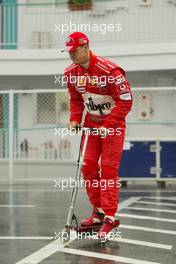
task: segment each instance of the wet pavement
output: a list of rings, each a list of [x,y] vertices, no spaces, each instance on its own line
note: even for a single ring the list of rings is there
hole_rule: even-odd
[[[64,248],[59,240],[54,239],[64,226],[66,220],[71,192],[69,189],[62,190],[55,188],[53,182],[42,183],[28,183],[26,184],[15,184],[10,186],[4,183],[0,185],[0,263],[5,264],[32,264],[36,263],[47,264],[77,263],[94,264],[110,264],[119,263],[152,264],[156,263],[169,264],[176,264],[176,184],[167,184],[165,188],[157,188],[156,184],[138,185],[132,184],[125,188],[122,188],[120,194],[120,202],[121,206],[118,212],[121,224],[118,230],[121,235],[118,239],[114,238],[103,245],[98,241],[94,239],[76,239]],[[84,189],[80,189],[77,201],[77,205],[76,214],[79,220],[90,214],[91,208],[86,195]]]

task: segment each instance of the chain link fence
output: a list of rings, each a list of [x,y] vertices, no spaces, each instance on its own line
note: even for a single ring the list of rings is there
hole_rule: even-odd
[[[59,172],[60,178],[64,175],[74,175],[75,167],[79,149],[80,135],[70,135],[68,128],[69,120],[69,100],[68,91],[64,89],[50,90],[33,90],[0,92],[0,161],[1,165],[0,172],[8,174],[8,162],[9,164],[9,174],[21,175],[26,178],[28,176],[36,177],[41,174],[52,175],[56,178]],[[127,119],[127,127],[126,142],[143,140],[144,138],[151,141],[151,138],[161,140],[173,138],[174,142],[176,138],[175,127],[176,129],[176,88],[167,88],[132,88],[134,101],[133,108]]]
[[[69,118],[69,100],[67,92],[65,91],[55,92],[48,91],[46,92],[35,92],[35,91],[16,94],[18,105],[14,114],[16,116],[18,116],[18,125],[15,130],[15,135],[16,141],[14,145],[15,147],[15,151],[14,155],[16,159],[48,159],[46,160],[53,159],[73,159],[73,155],[71,145],[71,140],[69,135],[62,137],[62,135],[57,135],[56,129],[60,128],[65,128],[68,126]]]
[[[161,88],[155,87],[157,88],[133,88],[133,95],[134,99],[133,108],[131,112],[127,118],[127,131],[126,136],[130,138],[156,138],[160,139],[167,138],[176,138],[176,132],[175,134],[176,124],[176,107],[175,103],[176,99],[176,88],[169,87]]]
[[[0,159],[8,159],[9,157],[9,97],[8,93],[1,94],[0,92]]]
[[[69,160],[73,160],[75,156],[75,149],[78,144],[79,146],[79,136],[75,137],[70,135],[66,135],[69,122],[69,100],[68,93],[66,89],[60,90],[17,91],[13,91],[13,159],[24,159]],[[134,100],[132,112],[128,116],[127,121],[129,132],[127,137],[134,137],[130,132],[131,128],[135,128],[137,124],[140,125],[140,129],[135,137],[143,137],[146,132],[146,124],[148,130],[152,131],[153,136],[156,136],[160,138],[172,136],[175,132],[176,118],[176,88],[133,88],[133,96]],[[0,155],[1,159],[5,159],[9,157],[9,94],[1,92],[0,97]],[[168,129],[164,135],[163,132],[166,128]],[[160,129],[162,126],[163,130]]]
[[[169,87],[167,88],[134,88],[133,90],[133,94],[134,102],[133,109],[129,118],[128,121],[129,124],[138,124],[145,125],[143,124],[156,125],[175,125],[176,123],[176,88],[173,88]]]

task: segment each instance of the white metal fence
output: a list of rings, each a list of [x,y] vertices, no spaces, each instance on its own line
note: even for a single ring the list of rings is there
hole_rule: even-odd
[[[93,40],[95,45],[116,42],[114,43],[167,42],[175,42],[176,38],[176,6],[173,1],[151,1],[152,4],[146,5],[144,0],[134,1],[127,0],[125,1],[94,1],[91,10],[75,11],[70,11],[68,4],[59,4],[53,2],[49,4],[45,0],[43,4],[38,4],[31,1],[32,4],[0,4],[0,14],[2,19],[0,23],[1,43],[1,48],[5,49],[10,48],[45,49],[63,47],[65,36],[72,31],[82,31],[88,34],[91,40]]]
[[[0,91],[0,162],[9,161],[9,175],[13,175],[14,171],[13,166],[16,161],[31,162],[37,162],[45,164],[45,162],[57,162],[68,161],[75,163],[78,153],[79,143],[80,137],[58,133],[59,129],[62,131],[68,127],[69,117],[69,104],[68,93],[66,89],[61,89],[53,90],[22,90]],[[159,141],[168,140],[176,138],[176,87],[160,88],[132,88],[134,100],[133,108],[127,119],[127,131],[126,140],[139,140],[155,138]]]
[[[0,138],[1,150],[0,152],[1,158],[8,158],[10,154],[16,159],[73,159],[74,156],[72,143],[71,136],[59,136],[56,132],[56,128],[62,129],[67,127],[69,122],[69,102],[68,93],[66,89],[51,90],[32,90],[18,91],[20,90],[6,92],[0,91],[0,131],[1,136]],[[159,138],[176,136],[176,88],[174,87],[166,88],[132,88],[134,101],[132,110],[127,119],[128,128],[129,132],[126,137],[150,137],[155,136]],[[140,129],[133,134],[133,130],[140,126]],[[13,156],[9,149],[13,147]]]

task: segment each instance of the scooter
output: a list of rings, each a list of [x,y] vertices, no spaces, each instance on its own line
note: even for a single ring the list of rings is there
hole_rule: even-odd
[[[76,202],[78,192],[78,188],[81,175],[81,171],[87,146],[88,141],[89,133],[95,129],[85,128],[85,136],[82,132],[81,138],[79,152],[79,154],[77,162],[77,169],[75,179],[75,183],[72,192],[70,205],[66,223],[64,228],[61,233],[61,241],[64,245],[68,244],[71,239],[73,233],[75,235],[73,236],[84,234],[82,235],[87,234],[91,235],[97,233],[100,229],[102,225],[102,223],[98,223],[94,225],[91,227],[87,227],[79,225],[78,222],[77,218],[75,214]],[[114,225],[114,230],[116,230],[119,225],[119,220],[115,220]],[[83,148],[82,148],[82,144],[83,144]],[[82,151],[81,152],[81,147],[82,149]]]

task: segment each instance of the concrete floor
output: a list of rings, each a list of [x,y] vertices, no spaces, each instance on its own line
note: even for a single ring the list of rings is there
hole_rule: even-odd
[[[69,264],[73,263],[100,264],[128,263],[143,264],[152,264],[156,263],[169,264],[176,264],[176,184],[170,184],[164,189],[157,188],[155,184],[139,185],[130,184],[128,188],[121,188],[120,199],[121,208],[118,213],[121,221],[121,226],[119,229],[122,238],[117,241],[109,241],[106,245],[102,246],[97,240],[75,240],[69,244],[69,247],[63,248],[59,240],[53,239],[64,226],[67,214],[69,204],[70,194],[69,190],[62,191],[56,187],[52,181],[44,184],[40,183],[16,184],[11,186],[4,184],[0,184],[0,263],[3,264],[60,264],[64,263]],[[89,214],[91,210],[85,193],[82,188],[79,193],[77,207],[77,215],[79,220]]]

